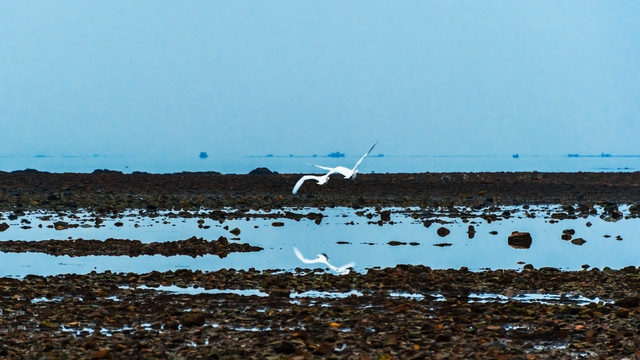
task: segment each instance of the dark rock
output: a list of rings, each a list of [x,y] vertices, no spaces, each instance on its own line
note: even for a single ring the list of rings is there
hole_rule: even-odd
[[[623,214],[619,211],[618,206],[617,204],[613,203],[607,203],[604,208],[604,213],[601,217],[605,219],[607,221],[616,221],[620,220],[623,216]]]
[[[380,212],[380,220],[386,222],[390,221],[391,220],[390,217],[391,211],[389,210],[385,210]]]
[[[615,310],[615,316],[619,318],[625,318],[629,317],[630,311],[629,309],[622,307],[621,307]]]
[[[238,236],[241,232],[241,230],[240,229],[236,227],[237,228],[235,228],[231,230],[230,229],[230,233],[234,235],[234,236]]]
[[[205,324],[206,316],[204,313],[198,312],[188,312],[181,316],[180,323],[184,326],[201,326]]]
[[[11,173],[16,174],[34,174],[45,173],[49,173],[47,172],[42,172],[38,170],[30,168],[26,168],[28,169],[12,171]]]
[[[576,238],[570,241],[572,242],[570,243],[581,246],[582,245],[587,242],[585,241],[587,240],[585,240],[581,238]]]
[[[318,225],[320,225],[324,216],[323,214],[314,212],[310,212],[305,216],[309,219],[312,220]]]
[[[475,235],[476,231],[473,225],[470,225],[469,224],[467,234],[468,232],[468,237],[469,239],[473,239]]]
[[[292,354],[296,351],[296,347],[294,343],[289,341],[279,341],[272,344],[272,346],[273,350],[278,353],[288,354]]]
[[[623,215],[619,210],[615,209],[609,213],[610,218],[614,221],[620,220],[623,216]]]
[[[497,215],[493,214],[483,214],[481,217],[489,223],[490,223],[497,220]]]
[[[180,325],[177,321],[171,320],[169,321],[167,321],[165,325],[164,324],[165,328],[173,330],[177,330],[180,326]]]
[[[276,221],[272,223],[272,226],[276,227],[280,227],[284,226],[284,222]]]
[[[57,221],[55,222],[54,223],[54,227],[57,231],[58,230],[68,229],[70,226],[68,222],[61,221]]]
[[[439,333],[435,336],[435,341],[438,342],[447,342],[451,340],[452,336],[452,334],[448,331],[444,331]]]
[[[621,299],[615,301],[614,304],[615,306],[619,306],[627,308],[631,308],[640,307],[640,297],[636,296],[628,296]]]
[[[282,298],[289,298],[290,296],[291,290],[287,288],[273,288],[269,290],[269,296],[273,297]]]
[[[110,357],[110,350],[107,348],[102,348],[97,351],[93,352],[91,355],[91,359],[105,359]],[[43,351],[45,350],[44,348]]]
[[[541,272],[546,273],[560,273],[561,271],[560,269],[553,267],[541,267],[540,270]]]
[[[530,233],[526,232],[522,232],[514,231],[508,238],[508,245],[514,248],[519,249],[529,249],[532,243],[532,239]]]
[[[0,232],[7,230],[10,226],[11,225],[9,225],[5,222],[4,222],[0,224]]]
[[[318,345],[318,347],[313,351],[316,353],[323,355],[328,355],[334,352],[335,346],[332,344],[327,342],[323,342]]]
[[[276,172],[274,172],[265,167],[260,167],[255,169],[254,169],[249,172],[250,175],[260,175],[279,174]]]
[[[120,171],[111,170],[105,169],[95,169],[93,172],[94,175],[107,174],[124,174]]]
[[[553,213],[551,216],[552,219],[561,220],[572,219],[574,219],[578,218],[574,215],[570,215],[565,213]]]
[[[388,242],[388,245],[393,246],[405,245],[408,243],[404,242],[396,241],[397,240],[393,240]]]
[[[439,229],[438,227],[437,233],[440,237],[444,237],[448,235],[450,232],[450,230],[444,227],[440,227]]]
[[[435,244],[434,245],[434,246],[443,247],[453,246],[452,245],[451,243],[437,243]]]

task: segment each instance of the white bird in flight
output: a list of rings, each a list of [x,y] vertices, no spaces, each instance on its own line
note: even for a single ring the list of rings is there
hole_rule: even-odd
[[[322,263],[326,265],[331,269],[340,275],[344,275],[349,273],[351,267],[355,266],[355,262],[351,262],[347,264],[340,267],[336,267],[328,262],[328,258],[325,254],[321,254],[317,255],[316,259],[312,259],[312,260],[304,258],[298,249],[294,245],[293,249],[297,257],[304,263],[310,264],[315,263]]]
[[[314,175],[306,175],[300,178],[294,186],[292,193],[295,194],[297,193],[299,189],[306,180],[315,180],[318,184],[319,185],[323,185],[327,182],[329,178],[329,174],[325,174],[327,175],[318,176]]]
[[[343,166],[331,167],[322,166],[318,165],[312,165],[321,169],[328,170],[327,176],[328,176],[334,173],[339,173],[343,175],[345,179],[351,179],[355,178],[358,172],[357,168],[368,154],[373,150],[377,143],[374,143],[372,147],[360,158],[352,169],[349,169]]]

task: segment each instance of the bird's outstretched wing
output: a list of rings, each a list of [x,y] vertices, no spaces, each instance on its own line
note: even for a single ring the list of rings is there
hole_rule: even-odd
[[[340,267],[336,267],[331,265],[330,266],[333,270],[340,274],[345,274],[349,273],[349,269],[354,267],[355,266],[355,262],[351,262],[347,264]]]
[[[307,264],[318,263],[323,263],[329,267],[332,270],[341,275],[349,273],[349,269],[355,266],[355,262],[351,262],[347,264],[340,267],[337,267],[329,263],[326,258],[321,260],[319,259],[312,260],[304,258],[304,257],[294,245],[293,250],[300,261]]]
[[[310,264],[312,263],[316,263],[312,260],[310,260],[303,257],[303,256],[297,248],[297,247],[294,246],[293,248],[294,252],[298,258],[298,259],[304,263]]]
[[[322,185],[326,183],[328,180],[329,175],[327,173],[326,175],[320,176],[312,175],[308,175],[302,176],[294,186],[294,187],[291,193],[296,194],[299,189],[306,180],[315,180],[318,184]]]
[[[312,165],[321,169],[328,170],[327,176],[337,173],[341,174],[346,178],[347,178],[351,177],[353,173],[352,170],[347,168],[343,166],[331,167],[322,166],[318,165]]]
[[[377,144],[377,142],[372,145],[372,146],[357,162],[353,168],[352,171],[354,171],[354,172],[364,159],[364,158],[368,156],[368,155],[373,149]]]
[[[296,194],[304,182],[307,180],[314,178],[314,177],[310,175],[306,175],[304,176],[303,176],[298,180],[294,186],[293,191],[292,189],[292,194]]]
[[[324,170],[333,171],[335,168],[324,166],[312,164],[311,165]]]

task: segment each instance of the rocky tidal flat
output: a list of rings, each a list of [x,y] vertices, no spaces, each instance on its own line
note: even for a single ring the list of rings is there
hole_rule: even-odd
[[[320,358],[369,359],[509,359],[640,358],[640,254],[637,262],[619,267],[595,267],[585,264],[582,270],[570,271],[524,264],[518,269],[436,269],[424,264],[361,269],[338,277],[321,268],[271,269],[182,269],[142,272],[99,271],[0,278],[0,358],[21,358],[294,359]],[[436,250],[459,249],[460,234],[448,222],[453,218],[465,220],[465,239],[506,218],[539,216],[558,227],[553,240],[580,249],[595,242],[586,235],[593,216],[611,224],[640,216],[640,173],[467,173],[363,174],[353,181],[333,177],[324,187],[306,183],[297,195],[290,194],[298,174],[223,175],[214,173],[149,174],[99,171],[89,174],[26,172],[0,173],[0,251],[5,253],[25,251],[74,256],[204,255],[261,254],[265,247],[238,241],[251,231],[226,225],[235,220],[266,219],[270,226],[258,228],[255,232],[291,227],[287,221],[307,221],[322,227],[327,216],[323,210],[338,207],[350,208],[373,229],[391,232],[396,211],[432,231]],[[42,212],[39,221],[62,233],[72,227],[99,228],[106,218],[119,228],[128,223],[121,215],[133,211],[148,217],[191,219],[205,232],[224,227],[227,236],[189,237],[162,242],[127,239],[43,239],[35,241],[6,237],[18,226],[27,234],[38,226],[26,215]],[[532,240],[526,232],[509,233],[509,246],[527,249]],[[383,241],[387,248],[420,249],[421,242]],[[606,240],[628,242],[640,241],[640,230],[619,237]],[[577,229],[561,225],[582,218],[587,225]],[[540,216],[529,208],[548,205],[554,208]],[[4,274],[10,273],[11,263],[4,263]]]

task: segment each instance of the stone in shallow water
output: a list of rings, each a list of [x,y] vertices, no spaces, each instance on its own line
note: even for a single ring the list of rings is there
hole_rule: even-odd
[[[393,246],[405,245],[408,243],[395,240],[393,240],[388,242],[388,245]]]
[[[437,243],[435,244],[434,245],[434,246],[441,247],[446,247],[454,245],[451,243]]]
[[[473,239],[475,235],[476,231],[473,225],[470,225],[469,224],[467,234],[468,232],[468,237],[469,239]]]
[[[68,222],[62,221],[58,221],[54,222],[54,228],[57,230],[61,230],[66,229],[70,227],[70,225]]]
[[[585,240],[581,238],[576,238],[572,240],[571,239],[571,243],[576,245],[580,245],[579,246],[584,244],[585,242],[586,244],[586,240]]]
[[[450,230],[444,227],[440,227],[437,231],[437,233],[440,237],[444,237],[447,236],[450,232]]]
[[[380,217],[381,221],[386,222],[387,222],[391,220],[390,215],[391,215],[391,211],[389,210],[385,210],[380,212]]]
[[[526,232],[522,232],[514,231],[508,238],[508,245],[514,248],[519,249],[529,249],[532,243],[532,239],[530,233]]]

